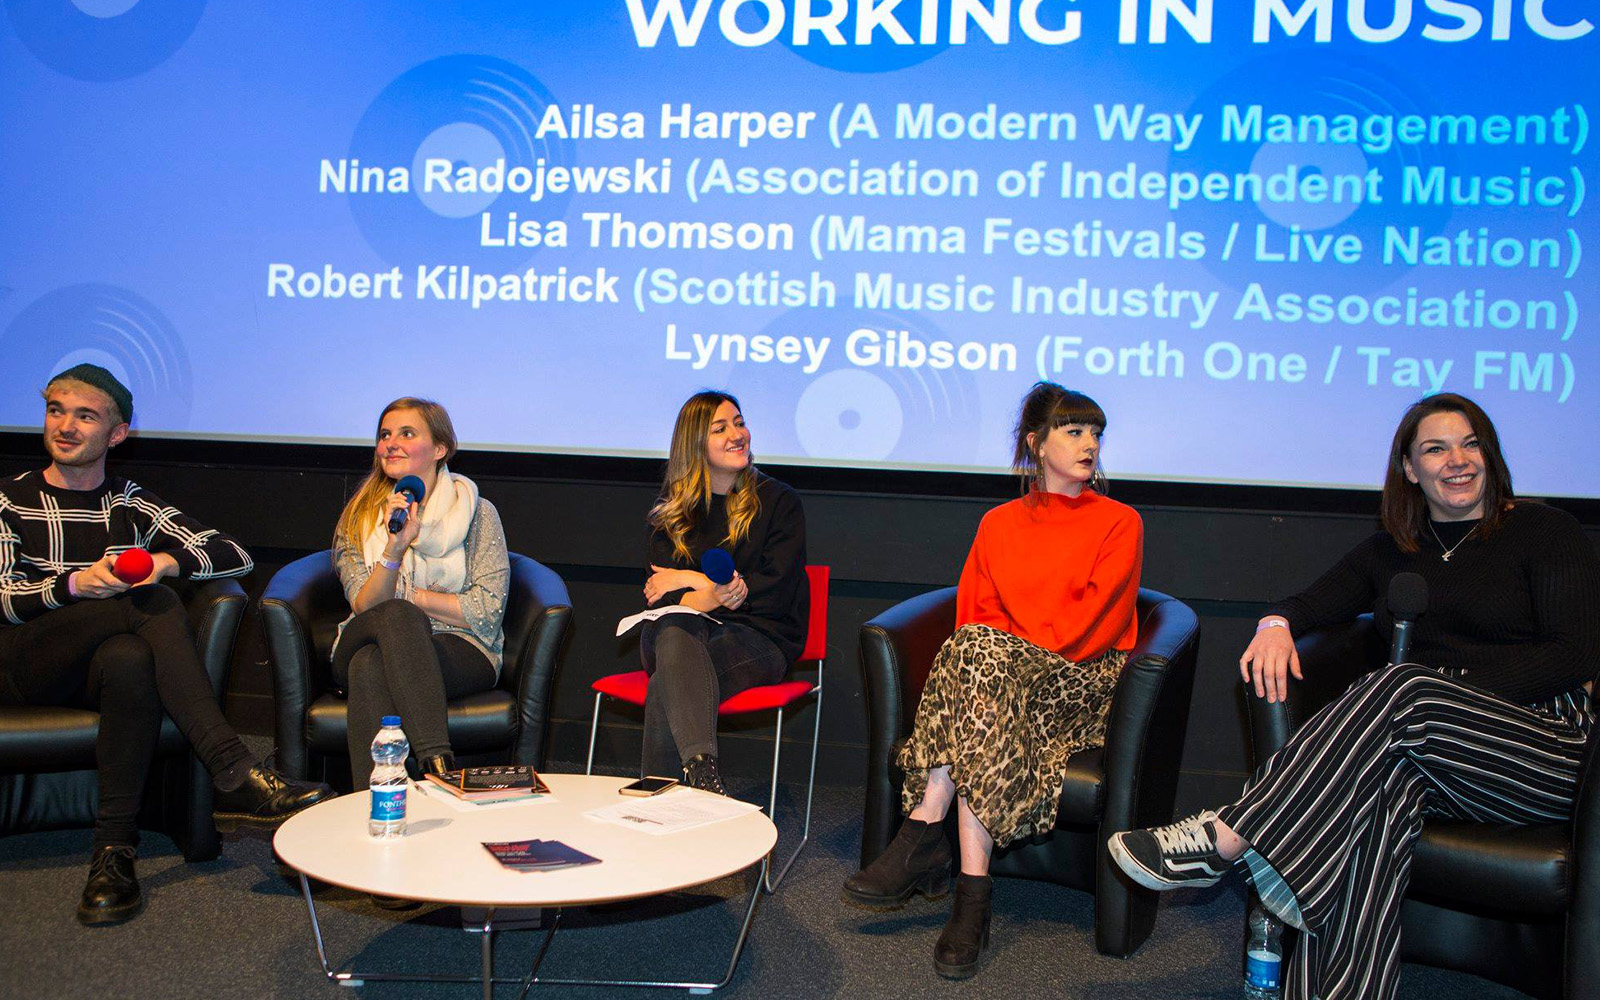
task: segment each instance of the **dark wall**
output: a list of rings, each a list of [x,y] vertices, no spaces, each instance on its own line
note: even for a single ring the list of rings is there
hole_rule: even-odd
[[[1299,588],[1375,527],[1375,496],[1122,484],[1113,493],[1140,509],[1146,523],[1145,585],[1188,601],[1202,617],[1201,647],[1180,789],[1180,808],[1188,810],[1229,798],[1246,776],[1246,737],[1237,661],[1266,602]],[[857,659],[857,633],[862,623],[905,597],[954,582],[981,515],[1015,488],[994,477],[900,479],[897,483],[946,495],[851,491],[873,474],[790,469],[806,505],[811,561],[832,566],[828,670],[819,779],[834,784],[864,784],[866,714]],[[613,637],[615,621],[642,607],[643,514],[655,496],[654,463],[595,465],[592,461],[549,459],[509,472],[510,460],[463,456],[454,467],[475,479],[502,514],[511,548],[548,564],[567,580],[575,611],[575,630],[556,679],[549,759],[582,764],[593,703],[589,683],[602,674],[637,668],[636,643]],[[327,546],[338,511],[364,471],[362,451],[342,448],[273,449],[264,447],[132,442],[114,456],[112,471],[128,476],[211,525],[236,535],[257,556],[258,570],[243,583],[254,599],[278,566]],[[228,716],[245,732],[272,733],[272,696],[265,651],[253,610],[244,622],[226,702]],[[731,772],[761,774],[770,763],[770,725],[727,729],[722,756]],[[605,708],[596,759],[629,763],[637,758],[639,717],[629,709]],[[0,435],[0,473],[43,465],[32,436]],[[804,763],[803,739],[786,745],[785,770],[798,778]],[[808,736],[813,717],[808,706],[790,724],[793,736]],[[1594,503],[1567,504],[1592,525]]]

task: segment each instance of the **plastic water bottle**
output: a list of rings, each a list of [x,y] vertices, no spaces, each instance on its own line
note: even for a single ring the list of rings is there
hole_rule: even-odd
[[[405,835],[407,821],[406,795],[408,777],[404,764],[409,754],[409,741],[400,727],[401,719],[397,716],[384,716],[381,721],[381,727],[371,745],[373,768],[369,782],[370,797],[369,836],[379,839],[395,839]]]
[[[1282,924],[1263,907],[1258,899],[1253,899],[1248,923],[1249,935],[1245,955],[1244,996],[1252,1000],[1279,1000],[1282,994]]]

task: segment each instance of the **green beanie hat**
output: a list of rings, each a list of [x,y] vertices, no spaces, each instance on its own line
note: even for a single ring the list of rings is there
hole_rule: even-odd
[[[108,370],[100,366],[88,363],[81,363],[52,377],[47,385],[47,392],[49,386],[63,380],[77,381],[101,390],[107,394],[118,409],[123,422],[131,422],[133,414],[133,402],[131,392]]]

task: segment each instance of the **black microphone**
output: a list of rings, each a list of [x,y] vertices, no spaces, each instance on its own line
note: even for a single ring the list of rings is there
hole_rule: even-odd
[[[732,581],[736,573],[734,561],[730,553],[721,548],[715,547],[705,551],[700,559],[701,570],[714,584],[723,585]]]
[[[418,476],[408,475],[398,481],[394,492],[405,496],[409,503],[420,503],[425,494],[425,484]],[[387,524],[387,529],[390,534],[400,533],[408,518],[408,508],[398,508],[392,512]]]
[[[1406,662],[1412,640],[1412,632],[1416,619],[1426,612],[1428,603],[1428,586],[1426,580],[1417,573],[1405,572],[1393,577],[1388,588],[1387,605],[1394,620],[1393,635],[1389,658],[1390,665]]]

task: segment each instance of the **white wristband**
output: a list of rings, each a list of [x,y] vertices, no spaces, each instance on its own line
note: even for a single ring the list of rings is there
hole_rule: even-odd
[[[1274,618],[1259,623],[1256,629],[1257,633],[1270,628],[1288,628],[1288,623],[1284,620],[1280,618]]]

